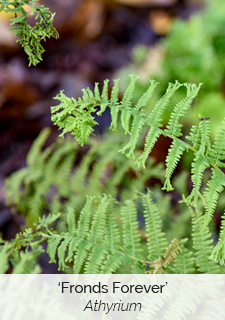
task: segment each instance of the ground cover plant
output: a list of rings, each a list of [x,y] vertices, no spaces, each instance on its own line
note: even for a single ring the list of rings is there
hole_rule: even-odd
[[[3,11],[6,13],[12,13],[16,16],[11,20],[11,25],[13,25],[10,30],[14,31],[14,35],[18,37],[16,41],[23,47],[25,52],[28,56],[29,61],[29,65],[35,65],[42,60],[42,55],[45,50],[41,44],[41,41],[51,37],[58,38],[58,31],[54,28],[53,23],[55,12],[54,14],[50,12],[49,8],[44,7],[44,5],[37,5],[34,0],[22,0],[16,1],[0,0],[0,12]],[[35,15],[35,19],[38,20],[33,27],[27,23],[27,18],[29,14],[29,10],[31,15]]]
[[[28,157],[28,164],[31,170],[24,169],[12,175],[7,182],[9,201],[16,203],[29,215],[28,221],[37,220],[39,215],[39,221],[18,235],[8,246],[8,250],[1,251],[5,261],[8,257],[22,247],[35,247],[47,239],[47,250],[52,262],[56,262],[55,255],[57,254],[59,261],[59,269],[64,269],[67,263],[72,263],[74,272],[101,273],[116,272],[121,265],[128,264],[127,271],[158,273],[166,272],[185,273],[197,272],[219,273],[224,262],[224,223],[222,223],[219,240],[215,248],[209,227],[219,195],[224,190],[225,180],[223,171],[225,155],[224,134],[225,127],[218,130],[214,144],[210,140],[210,130],[209,119],[200,116],[198,126],[193,125],[188,136],[183,137],[180,118],[184,116],[201,87],[194,84],[169,84],[166,93],[157,103],[148,116],[144,110],[152,95],[157,83],[151,80],[149,88],[136,105],[132,107],[132,96],[138,76],[132,75],[130,84],[123,97],[122,101],[118,101],[119,87],[118,81],[115,82],[110,99],[108,95],[108,82],[106,80],[101,95],[96,84],[94,92],[89,89],[83,90],[83,96],[77,100],[68,98],[62,92],[56,97],[61,103],[52,108],[52,119],[63,131],[61,136],[70,131],[82,146],[93,130],[95,124],[94,113],[102,114],[109,107],[112,119],[111,129],[117,130],[117,122],[121,122],[123,130],[130,138],[120,151],[129,158],[134,158],[135,150],[141,131],[145,127],[150,127],[145,139],[144,150],[136,160],[138,167],[145,168],[145,164],[153,147],[160,135],[168,136],[172,141],[166,160],[165,181],[163,189],[172,191],[171,177],[184,151],[193,152],[192,173],[193,190],[187,197],[183,196],[183,200],[191,210],[192,228],[191,238],[192,244],[189,251],[184,244],[188,239],[173,239],[169,246],[165,234],[161,229],[162,224],[158,208],[150,191],[142,193],[137,189],[130,188],[123,201],[114,193],[114,199],[107,191],[107,179],[103,184],[106,192],[97,191],[96,186],[100,184],[102,163],[100,159],[95,163],[96,169],[92,171],[92,176],[88,176],[87,167],[71,176],[70,171],[72,159],[71,154],[76,150],[70,140],[51,155],[54,146],[39,152],[46,139],[46,131],[39,137]],[[82,209],[77,210],[75,205],[68,208],[61,218],[62,229],[51,229],[50,225],[59,218],[62,214],[43,215],[41,202],[53,180],[52,175],[56,177],[54,185],[61,184],[71,190],[69,180],[75,188],[71,192],[66,194],[68,205],[75,201],[77,191],[79,201],[83,202],[80,194],[83,186],[86,193],[90,187],[96,191],[96,196],[87,195],[87,199]],[[163,112],[173,96],[182,85],[187,89],[186,97],[175,106],[167,126],[162,128]],[[139,204],[145,220],[145,229],[144,233],[138,231],[137,208],[134,197]],[[211,168],[211,174],[203,191],[201,187],[205,168]],[[108,190],[112,190],[120,185],[121,178],[113,180],[114,184]],[[65,196],[66,192],[58,190],[54,197]],[[111,158],[113,153],[105,147],[104,151]],[[45,177],[35,184],[42,175],[45,169]],[[142,238],[148,239],[146,243],[141,244]],[[153,174],[155,169],[151,169],[149,175]],[[142,256],[143,247],[147,253]],[[88,154],[83,161],[88,161]],[[77,178],[82,176],[84,182]],[[59,202],[52,205],[58,207]],[[4,269],[8,267],[5,262]]]
[[[57,263],[59,270],[71,273],[182,273],[223,273],[225,260],[225,218],[223,213],[219,236],[216,242],[213,219],[219,200],[220,194],[224,192],[225,180],[224,170],[225,161],[224,121],[215,134],[215,139],[211,142],[210,119],[205,115],[199,115],[189,131],[184,130],[182,122],[193,102],[201,91],[201,85],[175,82],[169,84],[156,103],[151,104],[156,88],[160,86],[155,80],[151,80],[145,93],[134,104],[132,100],[138,75],[131,75],[130,82],[122,98],[120,98],[119,80],[115,80],[109,95],[109,80],[105,80],[101,93],[97,83],[93,91],[88,88],[83,90],[83,95],[79,99],[69,98],[62,91],[54,98],[60,103],[52,108],[52,121],[62,130],[61,137],[66,135],[66,139],[60,139],[44,149],[50,130],[45,129],[34,143],[27,157],[27,167],[12,174],[6,181],[7,203],[26,216],[26,226],[12,241],[1,241],[0,252],[0,273],[8,272],[11,265],[13,273],[27,273],[40,272],[38,265],[38,256],[46,249],[51,262]],[[150,157],[152,150],[161,136],[168,138],[171,142],[165,162],[165,170]],[[174,173],[185,151],[192,155],[190,176],[193,184],[190,192],[187,187],[187,177],[185,173],[174,177]],[[98,124],[96,116],[103,114],[109,110],[111,118],[110,131],[99,139],[93,138],[94,128]],[[181,202],[174,205],[171,196],[174,191],[181,194]],[[171,101],[176,94],[181,99],[174,105]],[[164,115],[170,106],[169,119],[167,123]],[[155,184],[149,183],[152,178],[156,180]],[[163,182],[162,192],[158,186]],[[83,149],[82,159],[78,156]]]

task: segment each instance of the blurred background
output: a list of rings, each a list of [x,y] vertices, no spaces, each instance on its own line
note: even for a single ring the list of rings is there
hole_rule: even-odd
[[[88,87],[93,88],[95,82],[99,82],[101,89],[104,79],[120,78],[121,90],[125,89],[129,80],[129,74],[136,72],[140,77],[134,99],[137,99],[149,84],[149,78],[157,79],[161,84],[155,99],[159,98],[164,92],[168,82],[174,81],[204,83],[196,102],[185,121],[187,128],[190,123],[198,122],[199,114],[212,120],[213,129],[212,136],[224,117],[225,72],[225,0],[206,1],[202,0],[43,0],[39,1],[56,14],[54,24],[60,35],[59,39],[49,39],[43,45],[46,51],[43,55],[43,61],[36,66],[28,68],[28,59],[22,48],[15,42],[15,38],[9,29],[11,16],[1,11],[0,15],[0,173],[0,228],[5,239],[12,239],[18,231],[23,219],[20,215],[12,215],[11,209],[5,206],[4,180],[13,172],[26,166],[26,156],[33,141],[44,127],[52,127],[52,131],[48,144],[54,141],[58,134],[57,128],[53,128],[49,108],[57,103],[53,98],[62,88],[67,96],[77,98],[81,95],[81,89]],[[110,120],[106,116],[101,118],[97,134],[101,133]],[[165,159],[166,152],[162,146],[156,155],[158,161]],[[32,25],[33,17],[29,17],[28,22]],[[176,99],[180,100],[179,93]]]

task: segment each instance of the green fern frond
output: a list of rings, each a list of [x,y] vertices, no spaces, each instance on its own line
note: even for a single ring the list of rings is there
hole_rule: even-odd
[[[207,185],[207,187],[204,193],[205,205],[206,212],[205,216],[203,229],[205,229],[208,225],[211,220],[217,204],[217,202],[219,195],[223,190],[225,186],[225,177],[224,173],[213,168],[212,169],[212,177],[209,181]]]
[[[78,237],[82,237],[85,233],[86,234],[89,229],[89,224],[90,220],[91,212],[92,203],[94,198],[92,197],[87,197],[87,200],[85,205],[81,212],[80,217],[77,228],[76,234]]]
[[[131,109],[133,93],[135,88],[135,83],[139,77],[133,74],[129,77],[131,77],[131,81],[127,89],[124,94],[124,96],[122,100],[120,108],[121,110],[121,122],[124,129],[126,135],[129,131],[129,128],[130,120],[132,113]]]
[[[158,127],[162,127],[162,123],[161,123],[163,119],[162,118],[163,113],[168,105],[172,97],[175,93],[182,85],[177,81],[176,80],[175,84],[169,83],[166,92],[162,98],[158,101],[150,114],[148,118],[148,124],[154,126]]]
[[[47,252],[50,258],[50,262],[56,262],[56,254],[59,261],[59,270],[63,270],[67,267],[66,262],[74,261],[73,269],[75,273],[79,273],[84,268],[85,273],[98,273],[113,272],[122,264],[132,262],[136,265],[142,261],[140,240],[140,236],[138,232],[137,212],[133,201],[128,201],[125,207],[122,208],[121,213],[123,221],[123,246],[120,245],[120,237],[118,225],[116,218],[109,210],[113,199],[109,196],[105,196],[100,199],[99,205],[92,218],[91,213],[94,199],[89,197],[81,213],[75,231],[74,224],[74,210],[68,209],[68,231],[61,234],[52,233],[47,224],[54,222],[59,216],[51,216],[41,219],[34,229],[27,229],[22,233],[17,235],[17,242],[20,241],[20,247],[25,246],[29,243],[39,243],[47,239]]]
[[[200,122],[199,125],[194,125],[191,127],[190,134],[189,136],[185,136],[187,137],[185,138],[191,142],[191,147],[192,145],[194,149],[199,150],[201,142],[201,137],[200,126],[199,128]]]
[[[209,258],[213,249],[213,239],[211,238],[211,234],[208,228],[203,229],[202,221],[198,218],[200,218],[200,213],[192,209],[193,216],[192,221],[192,226],[193,234],[192,232],[193,242],[193,246],[196,251],[195,253],[196,259],[196,264],[198,268],[199,272],[203,273],[212,274],[219,273],[219,266],[215,263],[216,262],[209,259]]]
[[[43,229],[47,229],[49,233],[48,225],[54,222],[59,216],[59,214],[52,216],[44,217],[36,224],[34,224],[32,228],[25,229],[25,231],[18,233],[15,238],[9,242],[7,241],[3,242],[0,238],[0,273],[2,274],[8,271],[9,267],[12,268],[12,271],[10,270],[13,274],[34,274],[42,272],[38,263],[37,265],[37,259],[40,254],[44,252],[44,248],[38,244],[45,239],[45,235],[43,233]]]
[[[109,210],[110,202],[112,201],[110,196],[108,196],[104,195],[104,196],[101,200],[100,204],[93,219],[92,225],[90,230],[89,232],[88,241],[96,243],[102,243],[104,234],[105,224],[106,214],[109,214]]]
[[[115,79],[117,80],[114,80],[114,84],[111,94],[111,104],[113,105],[117,105],[115,104],[119,103],[119,79]]]
[[[50,264],[51,262],[56,263],[55,257],[57,250],[58,246],[62,240],[62,238],[58,236],[59,237],[54,237],[48,240],[48,243],[47,252],[50,258]]]
[[[150,101],[151,98],[153,94],[156,87],[159,83],[154,80],[150,80],[150,85],[146,92],[144,93],[138,101],[135,108],[137,112],[139,112],[140,113],[142,108],[145,109]]]
[[[140,236],[138,232],[137,211],[136,207],[133,201],[127,199],[126,204],[126,205],[122,207],[121,212],[121,214],[123,222],[123,231],[124,247],[124,251],[129,254],[140,259],[140,252],[142,252],[141,246],[140,243]]]
[[[35,140],[27,157],[27,167],[20,170],[14,173],[7,179],[6,184],[7,205],[11,205],[16,210],[26,216],[28,224],[36,223],[39,217],[48,212],[53,213],[62,212],[58,227],[61,232],[66,230],[66,217],[67,207],[71,207],[76,208],[75,215],[79,214],[86,200],[86,193],[90,196],[101,196],[103,192],[116,198],[119,194],[120,186],[124,185],[120,197],[124,199],[130,198],[131,193],[133,194],[136,189],[143,191],[146,183],[151,177],[163,177],[164,171],[162,166],[154,164],[150,158],[147,164],[147,168],[144,172],[136,167],[132,160],[124,161],[124,156],[118,153],[118,148],[123,142],[114,142],[102,145],[89,139],[88,152],[82,156],[81,162],[79,159],[80,155],[80,151],[76,142],[71,140],[65,140],[59,139],[48,147],[42,150],[50,131],[46,128],[42,134]],[[135,173],[135,177],[131,177],[131,168]],[[80,161],[78,166],[74,166],[76,160]]]
[[[163,132],[162,130],[156,127],[152,126],[149,131],[146,138],[144,147],[144,151],[142,155],[136,160],[136,164],[141,168],[145,168],[145,163],[151,151],[159,137]]]
[[[106,215],[105,226],[105,238],[104,240],[107,247],[110,248],[111,251],[119,249],[120,235],[117,222],[116,221],[116,217],[112,212],[108,212],[110,213]]]
[[[105,260],[106,256],[108,252],[107,249],[106,249],[99,247],[95,247],[90,254],[87,262],[85,268],[85,273],[88,274],[99,274],[102,265]]]
[[[216,246],[213,250],[211,256],[210,254],[210,259],[215,260],[213,261],[218,262],[222,265],[224,265],[225,263],[225,227],[225,214],[223,214],[222,219],[221,225],[220,232],[219,240]]]
[[[147,195],[142,194],[143,203],[144,207],[144,213],[146,228],[146,235],[148,238],[147,240],[149,256],[148,257],[149,261],[153,261],[161,257],[163,253],[164,253],[168,245],[165,235],[166,234],[161,231],[162,229],[162,223],[160,219],[160,215],[157,207],[156,204],[154,204],[150,194],[150,192],[149,191]]]
[[[170,179],[174,170],[179,162],[180,159],[183,153],[186,149],[185,145],[178,139],[174,139],[168,153],[166,160],[166,179],[163,188],[163,190],[171,191],[174,189],[171,184]]]
[[[104,82],[103,88],[102,92],[101,99],[103,99],[103,101],[107,102],[108,100],[108,84],[109,80],[107,78]]]
[[[67,267],[64,261],[65,261],[65,257],[66,251],[68,248],[68,247],[72,240],[72,236],[68,235],[67,237],[66,235],[58,247],[57,256],[58,254],[59,262],[58,266],[59,265],[58,269],[60,270],[64,270]],[[69,213],[70,215],[70,212]]]
[[[191,178],[193,183],[193,189],[190,195],[186,198],[187,203],[192,205],[195,207],[197,207],[197,202],[199,197],[200,198],[204,201],[202,194],[200,193],[200,189],[202,182],[203,178],[203,174],[206,168],[210,167],[210,163],[208,159],[199,152],[197,153],[196,153],[195,157],[192,163],[192,168],[191,170],[192,174]]]
[[[80,271],[82,267],[82,266],[87,259],[88,255],[89,255],[89,251],[92,247],[92,244],[86,240],[84,238],[79,244],[77,248],[76,254],[74,256],[74,263],[73,272],[76,274],[78,274]],[[90,260],[89,263],[91,263]]]
[[[36,258],[43,252],[44,252],[43,248],[39,246],[36,249],[32,248],[32,252],[20,252],[18,257],[17,258],[16,260],[15,257],[12,261],[13,269],[13,274],[39,274],[41,271],[40,265],[36,264]]]
[[[219,128],[218,132],[216,134],[215,140],[209,153],[210,159],[216,166],[221,167],[225,167],[225,163],[221,162],[225,160],[225,138],[224,140],[225,132],[225,128]],[[223,124],[225,124],[225,121],[223,121]]]
[[[180,241],[181,252],[176,256],[173,266],[173,272],[176,274],[190,274],[194,272],[195,271],[194,264],[195,260],[193,256],[193,252],[186,249],[184,245],[184,244],[187,240],[188,239],[184,239]]]
[[[174,109],[174,112],[172,112],[167,126],[165,130],[168,136],[169,135],[175,136],[177,137],[182,136],[181,127],[182,129],[182,124],[179,123],[179,118],[186,115],[187,110],[189,109],[193,100],[197,95],[202,84],[199,84],[198,88],[195,84],[184,84],[187,88],[187,95],[185,99],[178,103]]]
[[[27,156],[27,165],[31,166],[32,165],[37,161],[37,157],[38,157],[41,151],[41,150],[46,142],[46,141],[50,134],[50,129],[48,128],[44,128],[46,129],[42,130],[40,134],[34,142],[31,147]]]
[[[70,236],[74,236],[76,232],[75,218],[75,214],[73,209],[72,208],[68,208],[68,212],[67,219],[69,234]]]
[[[206,209],[206,218],[205,227],[209,222],[215,209],[218,194],[224,189],[224,174],[219,167],[224,167],[224,144],[222,138],[224,132],[223,129],[219,129],[215,142],[211,148],[210,133],[210,123],[208,118],[200,117],[198,126],[192,126],[189,136],[185,138],[191,142],[189,145],[182,137],[180,118],[186,115],[188,109],[200,90],[201,84],[197,86],[194,84],[184,84],[187,89],[187,97],[177,104],[171,114],[170,120],[165,129],[163,129],[163,114],[172,97],[175,93],[182,85],[177,81],[173,84],[169,84],[165,94],[156,104],[149,115],[145,114],[144,110],[155,88],[157,83],[152,81],[146,93],[141,97],[136,105],[132,109],[131,100],[137,76],[131,75],[131,82],[127,89],[121,102],[113,104],[113,99],[106,101],[108,95],[104,93],[104,101],[99,95],[91,100],[80,100],[75,104],[72,110],[70,105],[66,96],[64,104],[63,99],[65,98],[59,97],[61,102],[60,107],[64,109],[70,119],[71,123],[75,124],[84,115],[75,113],[77,107],[79,106],[79,112],[83,112],[83,104],[88,115],[85,114],[86,118],[91,117],[96,111],[96,106],[103,104],[105,109],[106,105],[110,108],[112,117],[111,128],[116,131],[117,125],[117,121],[121,115],[121,121],[125,134],[129,134],[130,140],[120,151],[125,154],[128,158],[135,158],[134,154],[141,132],[145,126],[150,127],[146,137],[143,152],[136,161],[137,166],[145,169],[145,163],[148,158],[151,151],[161,134],[173,140],[166,159],[166,177],[163,189],[169,191],[173,190],[171,182],[171,177],[175,169],[179,162],[184,151],[192,150],[195,154],[194,160],[192,164],[192,173],[193,189],[191,195],[187,198],[187,202],[192,205],[197,206],[199,197],[204,201]],[[71,131],[71,127],[67,125],[68,118],[64,119],[57,110],[58,107],[52,107],[52,119],[60,128],[64,128],[65,132]],[[213,175],[203,196],[200,191],[201,186],[205,169],[213,166]],[[118,81],[116,81],[112,93],[116,92],[116,98],[118,95]],[[74,135],[78,134],[75,125],[71,133]],[[87,136],[83,136],[84,140],[78,142],[83,144]]]
[[[25,52],[28,56],[29,61],[29,65],[35,65],[42,60],[42,53],[45,51],[41,44],[41,40],[45,40],[51,37],[58,38],[59,36],[57,30],[53,26],[53,22],[55,14],[50,12],[49,8],[44,7],[44,5],[36,5],[34,0],[26,1],[27,0],[14,1],[2,0],[0,3],[0,11],[4,10],[7,14],[9,12],[15,14],[15,18],[11,19],[11,25],[16,25],[10,28],[10,30],[14,31],[14,35],[18,37],[17,41],[23,47]],[[31,15],[36,14],[35,20],[39,20],[33,27],[27,23],[28,12],[23,8],[28,5],[31,9]]]
[[[129,158],[134,158],[134,152],[137,142],[139,138],[140,133],[145,123],[145,120],[142,118],[137,114],[138,115],[134,115],[132,123],[130,139],[130,141],[120,152],[126,154],[126,156]],[[124,152],[128,149],[129,149],[128,153],[127,154]]]
[[[10,253],[10,249],[12,248],[12,244],[8,243],[5,244],[1,243],[0,250],[0,274],[4,274],[8,270],[9,266],[8,262]],[[0,240],[2,242],[1,239]]]
[[[211,148],[210,144],[210,134],[211,132],[210,127],[210,123],[209,119],[205,119],[200,115],[199,114],[200,119],[200,123],[199,125],[201,136],[201,141],[199,149],[199,153],[200,152],[203,154],[207,155]]]
[[[90,227],[91,209],[94,198],[87,198],[87,201],[81,213],[75,234],[72,236],[70,231],[62,235],[57,235],[51,234],[48,237],[48,252],[52,262],[55,262],[55,257],[56,251],[59,258],[59,269],[64,269],[66,266],[64,261],[71,261],[74,255],[74,272],[78,274],[84,263],[85,273],[95,273],[112,271],[125,261],[124,255],[126,255],[120,248],[118,244],[120,239],[117,222],[108,211],[112,198],[105,196],[101,199],[99,206],[94,215]],[[139,252],[137,246],[134,246],[135,252],[129,253],[130,256]],[[130,222],[127,222],[127,228],[131,229],[134,225]],[[70,209],[68,220],[69,222],[72,212]],[[127,239],[124,247],[128,246]],[[119,258],[115,262],[115,256]],[[126,239],[128,237],[126,231]],[[67,253],[67,257],[65,257],[66,251]],[[136,256],[132,256],[134,260]],[[114,259],[111,258],[113,254]]]
[[[102,266],[100,273],[104,274],[108,274],[116,272],[120,266],[125,264],[129,262],[129,258],[125,255],[117,251],[117,252],[114,253],[114,255],[108,255],[108,256],[105,262]]]

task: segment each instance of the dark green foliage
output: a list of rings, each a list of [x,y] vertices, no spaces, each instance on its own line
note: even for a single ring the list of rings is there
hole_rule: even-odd
[[[45,40],[51,37],[58,38],[58,34],[57,30],[53,26],[53,20],[55,15],[50,12],[48,8],[44,7],[44,5],[35,5],[36,0],[20,0],[16,1],[4,0],[0,0],[0,11],[4,10],[6,13],[10,12],[15,14],[15,18],[11,19],[11,25],[15,25],[9,29],[14,31],[14,35],[18,37],[16,42],[19,42],[28,56],[29,61],[29,65],[35,65],[42,60],[42,53],[45,51],[41,44],[41,40]],[[34,27],[33,27],[26,22],[28,14],[24,7],[26,6],[31,8],[31,15],[37,14],[35,18],[38,22],[37,21]]]

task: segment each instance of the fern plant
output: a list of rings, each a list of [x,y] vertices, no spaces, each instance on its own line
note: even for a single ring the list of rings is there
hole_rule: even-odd
[[[120,114],[122,127],[124,131],[130,138],[129,142],[119,151],[123,153],[129,158],[134,157],[134,152],[142,129],[145,125],[150,128],[145,139],[144,152],[137,158],[136,163],[139,167],[145,168],[145,163],[160,134],[173,139],[166,160],[166,166],[165,181],[163,189],[169,191],[173,190],[171,182],[171,177],[183,153],[190,150],[194,153],[194,159],[192,163],[192,173],[193,189],[186,202],[197,210],[199,200],[202,200],[205,208],[205,214],[198,218],[203,224],[203,232],[205,231],[211,220],[214,213],[219,195],[223,191],[225,184],[225,175],[221,168],[225,167],[223,160],[225,160],[225,143],[223,138],[225,130],[223,127],[219,128],[213,145],[210,140],[210,130],[209,119],[199,115],[199,124],[191,127],[189,136],[183,137],[180,118],[185,116],[193,100],[197,95],[201,85],[197,86],[194,84],[181,84],[177,82],[169,85],[165,94],[156,104],[149,115],[145,114],[143,109],[149,101],[157,84],[155,81],[151,81],[149,88],[146,92],[139,100],[135,106],[132,106],[132,97],[137,76],[131,74],[131,82],[127,89],[121,102],[118,101],[118,95],[119,89],[118,80],[115,81],[110,99],[108,96],[108,80],[105,81],[102,94],[100,94],[97,83],[93,93],[89,88],[83,91],[83,97],[77,100],[67,98],[62,91],[56,97],[60,102],[60,104],[52,108],[52,120],[61,129],[63,128],[62,136],[67,132],[71,132],[82,146],[88,137],[93,131],[93,127],[96,123],[93,114],[101,115],[109,106],[112,120],[110,129],[117,130],[117,122]],[[185,86],[187,91],[184,99],[176,105],[165,128],[163,128],[163,113],[171,98],[181,86]],[[206,168],[211,168],[212,175],[208,181],[206,189],[203,194],[200,191],[204,172]],[[221,248],[216,247],[214,253],[219,261],[223,261]],[[97,106],[101,108],[97,111]]]
[[[64,270],[68,266],[69,272],[104,273],[118,272],[151,273],[223,273],[224,253],[224,222],[221,227],[219,241],[214,248],[212,233],[210,229],[212,217],[217,204],[219,195],[223,191],[225,179],[223,171],[225,155],[224,128],[219,128],[214,143],[211,144],[209,119],[199,115],[199,124],[192,127],[188,136],[184,137],[180,118],[184,117],[193,100],[197,95],[201,85],[181,84],[177,82],[169,85],[165,94],[155,105],[149,115],[144,111],[152,96],[157,83],[152,80],[147,91],[133,107],[132,98],[137,76],[132,75],[130,84],[120,102],[118,98],[119,88],[118,80],[115,80],[110,99],[108,95],[108,79],[104,84],[101,95],[96,83],[94,93],[89,89],[83,90],[83,97],[77,100],[68,98],[61,92],[56,98],[60,100],[60,105],[52,107],[52,119],[63,131],[61,136],[70,131],[74,135],[79,144],[83,145],[87,140],[91,147],[75,173],[71,168],[77,146],[75,142],[69,140],[65,143],[55,144],[41,151],[49,133],[46,129],[35,142],[27,158],[28,167],[12,175],[7,184],[8,204],[13,203],[21,210],[28,210],[31,227],[16,237],[12,244],[11,255],[24,248],[34,247],[47,239],[47,251],[52,262],[56,262],[55,256],[58,256],[59,268]],[[118,159],[115,150],[119,149],[122,157],[127,156],[130,161],[137,156],[136,165],[143,169],[149,161],[149,155],[161,134],[172,139],[166,160],[165,182],[163,189],[169,191],[173,190],[171,178],[184,151],[191,151],[194,156],[192,163],[192,176],[193,188],[190,194],[182,198],[189,211],[182,211],[180,218],[174,221],[173,230],[177,231],[180,220],[187,221],[192,217],[190,234],[171,237],[168,243],[166,228],[163,224],[155,193],[137,193],[143,183],[142,178],[121,197],[116,190],[126,170],[119,165],[118,170],[101,187],[102,168],[111,158]],[[109,106],[112,119],[111,129],[120,131],[119,140],[124,133],[130,138],[123,147],[123,141],[112,144],[108,135],[105,144],[96,144],[89,137],[96,122],[94,117],[95,113],[101,115]],[[178,89],[183,86],[187,89],[186,97],[175,106],[167,125],[163,125],[163,112]],[[57,199],[54,211],[44,204],[49,201],[45,197],[52,184],[59,188],[55,195]],[[142,211],[145,221],[145,231],[139,227],[137,217]],[[151,168],[147,176],[141,171],[140,175],[147,178],[158,168]],[[47,215],[50,210],[54,215],[40,218],[45,207]],[[145,136],[144,148],[137,141]],[[57,220],[53,230],[47,225]],[[204,173],[205,169],[211,170],[211,177]],[[84,194],[89,194],[85,204]],[[93,155],[97,157],[93,164]],[[132,163],[132,170],[137,170]],[[60,209],[63,214],[57,214]],[[116,123],[121,122],[122,127]]]
[[[23,214],[26,218],[27,224],[31,225],[37,221],[44,214],[62,212],[61,219],[61,223],[57,226],[62,229],[64,224],[64,213],[66,216],[67,206],[73,207],[76,215],[78,215],[86,200],[86,193],[90,196],[100,196],[104,193],[113,197],[120,197],[121,201],[125,201],[135,190],[144,191],[144,185],[152,178],[163,180],[164,170],[161,164],[154,165],[154,159],[149,159],[146,170],[137,169],[132,160],[126,161],[123,155],[118,154],[117,150],[121,147],[121,141],[109,136],[107,138],[107,143],[89,139],[86,145],[89,149],[78,164],[74,166],[81,156],[78,144],[74,140],[68,139],[65,141],[61,138],[42,151],[51,130],[47,128],[43,130],[33,144],[27,156],[27,167],[20,170],[12,174],[6,181],[6,203]]]
[[[18,37],[16,41],[23,47],[25,52],[28,56],[29,61],[29,65],[35,65],[42,60],[42,55],[45,50],[41,44],[41,40],[45,40],[51,37],[58,38],[58,34],[57,30],[53,26],[53,22],[55,13],[51,13],[51,11],[43,5],[36,5],[34,0],[20,0],[16,1],[4,0],[0,0],[0,11],[4,11],[7,13],[11,13],[15,14],[15,18],[11,19],[11,25],[13,25],[10,30],[14,31],[14,35]],[[36,15],[35,19],[39,21],[33,27],[27,23],[28,10],[26,10],[29,6],[31,9],[31,15],[37,14]]]
[[[179,273],[186,274],[198,271],[208,273],[218,273],[221,271],[216,262],[209,259],[209,254],[212,250],[209,239],[211,236],[209,231],[202,234],[201,224],[196,223],[196,217],[193,213],[193,250],[189,251],[185,246],[187,239],[178,240],[174,238],[169,245],[166,239],[166,235],[161,231],[162,224],[157,207],[153,201],[152,196],[149,191],[147,194],[140,194],[144,208],[144,212],[147,243],[143,243],[142,235],[139,231],[137,219],[137,207],[133,200],[128,200],[121,206],[120,219],[112,212],[115,200],[110,196],[105,195],[98,200],[94,197],[88,197],[78,219],[75,218],[75,211],[71,208],[68,209],[67,220],[67,231],[59,233],[57,233],[48,226],[59,218],[59,214],[40,218],[38,223],[22,232],[17,235],[15,240],[10,244],[11,254],[12,254],[22,247],[27,248],[31,247],[36,248],[42,241],[47,240],[47,252],[50,258],[50,262],[56,262],[56,255],[58,259],[59,270],[63,270],[72,264],[74,273],[84,272],[89,274],[94,273],[110,273],[118,271],[120,266],[127,264],[133,273]],[[93,206],[94,202],[98,203],[97,209],[93,211]],[[195,259],[193,252],[197,255]],[[122,221],[122,231],[120,220]],[[147,251],[147,255],[142,250]]]

